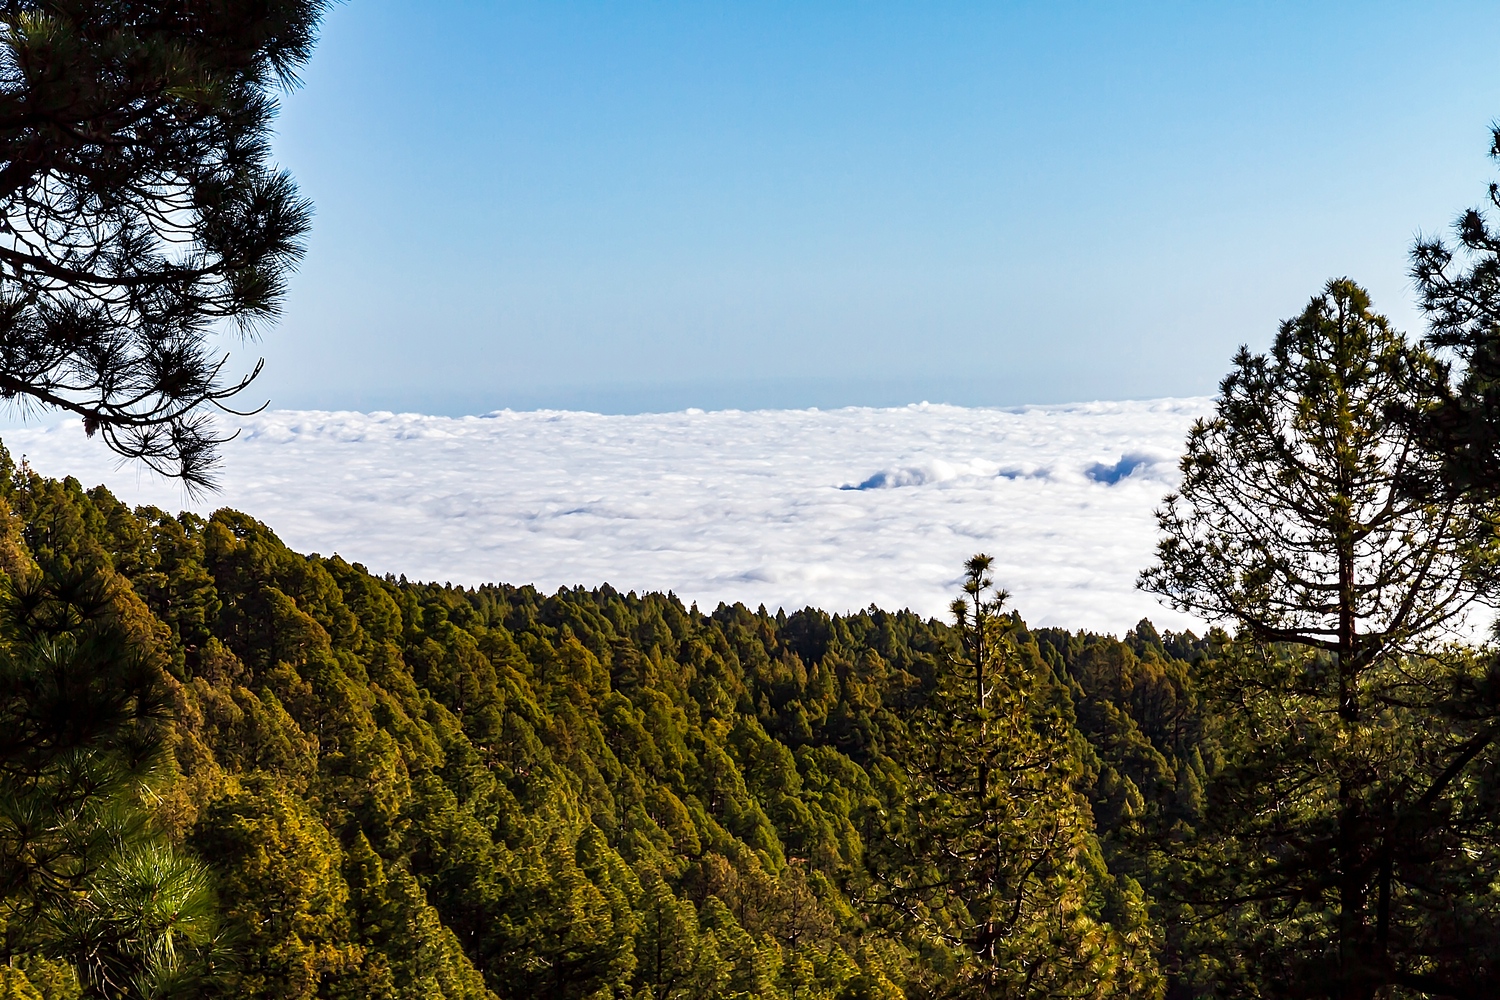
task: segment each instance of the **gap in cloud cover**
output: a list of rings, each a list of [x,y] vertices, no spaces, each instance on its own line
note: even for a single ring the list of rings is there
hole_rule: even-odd
[[[1159,478],[1165,467],[1175,463],[1176,455],[1160,452],[1134,451],[1127,454],[1121,455],[1118,461],[1113,463],[1094,463],[1085,471],[1088,478],[1100,483],[1112,485],[1120,482],[1128,477],[1149,477]]]

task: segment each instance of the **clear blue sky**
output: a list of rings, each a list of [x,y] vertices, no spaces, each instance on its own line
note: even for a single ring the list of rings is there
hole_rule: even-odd
[[[1377,305],[1410,331],[1420,329],[1404,269],[1413,235],[1444,228],[1491,180],[1487,126],[1500,112],[1500,4],[544,3],[350,0],[331,11],[301,89],[285,97],[275,150],[316,206],[315,228],[281,322],[250,349],[268,358],[260,390],[277,406],[469,412],[551,406],[623,412],[693,407],[891,404],[920,400],[1007,404],[1211,393],[1237,344],[1261,345],[1328,277],[1348,274],[1372,288]]]

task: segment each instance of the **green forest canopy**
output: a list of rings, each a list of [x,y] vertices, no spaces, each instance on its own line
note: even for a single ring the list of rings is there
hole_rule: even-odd
[[[1331,282],[1262,356],[1240,351],[1215,408],[1190,434],[1181,490],[1161,510],[1159,560],[1140,580],[1179,608],[1234,625],[1235,634],[1159,634],[1145,620],[1123,638],[1026,627],[974,557],[951,626],[907,612],[685,608],[673,595],[417,584],[285,547],[266,526],[238,512],[175,516],[0,463],[0,1000],[118,997],[890,998],[1493,997],[1500,982],[1500,662],[1491,650],[1442,643],[1444,631],[1500,585],[1493,501],[1500,487],[1500,235],[1479,209],[1460,217],[1453,242],[1419,241],[1411,270],[1431,326],[1424,345],[1408,345],[1347,278]],[[11,58],[0,76],[7,272],[0,395],[71,410],[118,451],[202,487],[218,443],[205,411],[244,388],[206,348],[206,330],[227,318],[248,329],[276,314],[311,211],[267,157],[274,96],[309,56],[322,0],[7,5],[0,16]]]
[[[1489,648],[1451,644],[1449,625],[1494,592],[1500,549],[1487,501],[1422,489],[1442,467],[1392,414],[1436,405],[1445,369],[1376,315],[1363,289],[1341,278],[1284,325],[1268,356],[1239,353],[1215,409],[1189,435],[1181,485],[1158,512],[1163,539],[1141,585],[1237,630],[1161,635],[1145,620],[1122,638],[1029,627],[1007,607],[982,554],[969,561],[951,624],[876,608],[852,615],[685,606],[672,595],[420,584],[285,547],[266,526],[236,511],[172,516],[0,461],[0,896],[6,953],[0,983],[13,997],[329,997],[796,998],[1461,997],[1493,995],[1500,968],[1500,662]]]
[[[907,612],[772,613],[726,605],[704,614],[669,595],[574,589],[547,596],[525,587],[458,588],[376,577],[340,559],[294,554],[265,526],[227,509],[207,518],[128,508],[104,490],[7,468],[3,481],[6,574],[64,580],[86,573],[114,582],[115,611],[161,669],[170,701],[170,762],[148,786],[153,835],[209,867],[224,927],[200,949],[198,990],[256,997],[903,997],[958,982],[963,955],[901,915],[873,878],[872,848],[904,806],[900,744],[959,644],[954,628]],[[1088,796],[1077,832],[1088,893],[1073,912],[1115,930],[1110,960],[1096,965],[1083,995],[1159,989],[1155,952],[1173,927],[1160,905],[1139,917],[1160,868],[1133,838],[1140,830],[1188,828],[1198,820],[1213,752],[1203,741],[1189,665],[1210,646],[1188,634],[1160,636],[1145,622],[1124,639],[1027,628],[1008,618],[1017,669],[1041,692],[1069,760],[1062,796]],[[50,927],[25,919],[32,899],[14,894],[8,908],[10,980],[51,998],[79,992]]]

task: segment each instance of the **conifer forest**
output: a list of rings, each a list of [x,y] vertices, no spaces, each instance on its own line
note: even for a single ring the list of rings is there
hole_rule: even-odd
[[[1156,509],[1159,546],[1135,584],[1203,627],[1172,633],[1143,620],[1121,637],[1028,625],[984,552],[958,567],[950,615],[686,604],[671,593],[622,593],[600,580],[546,594],[531,586],[422,583],[283,545],[274,526],[227,507],[208,516],[126,505],[105,487],[44,476],[0,447],[0,1000],[243,998],[247,1000],[1102,1000],[1491,998],[1500,995],[1500,659],[1489,624],[1500,601],[1500,237],[1497,188],[1446,237],[1418,241],[1409,262],[1426,330],[1398,331],[1353,279],[1328,280],[1282,325],[1264,354],[1242,348],[1183,447],[1177,484]],[[313,216],[266,147],[276,99],[310,56],[324,5],[316,0],[0,3],[0,397],[77,417],[100,446],[204,495],[229,436],[211,419],[255,379],[228,377],[208,337],[275,319]]]

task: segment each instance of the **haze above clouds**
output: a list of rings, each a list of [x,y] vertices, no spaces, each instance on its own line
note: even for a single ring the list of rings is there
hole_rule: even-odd
[[[1491,181],[1488,124],[1500,107],[1494,52],[1500,7],[1470,0],[1415,4],[952,3],[650,4],[365,0],[330,9],[317,52],[277,124],[276,154],[317,208],[315,225],[280,321],[253,352],[227,342],[243,371],[263,352],[268,364],[256,390],[288,409],[404,410],[459,415],[509,407],[619,412],[897,405],[920,399],[975,406],[1212,394],[1238,344],[1260,347],[1332,276],[1359,279],[1399,327],[1421,333],[1406,270],[1413,236],[1442,231]]]
[[[509,412],[462,418],[382,413],[275,411],[244,419],[242,436],[225,447],[221,493],[202,503],[189,503],[178,486],[117,462],[75,422],[4,431],[4,444],[40,472],[108,485],[124,500],[173,510],[234,507],[266,522],[294,549],[339,554],[376,572],[458,583],[534,583],[543,590],[608,582],[621,590],[669,590],[707,610],[724,601],[795,609],[809,604],[840,612],[873,604],[944,616],[968,555],[985,550],[996,557],[996,576],[1030,623],[1122,632],[1147,616],[1163,628],[1193,625],[1133,588],[1136,573],[1150,561],[1156,536],[1151,512],[1175,481],[1177,456],[1191,421],[1211,407],[1207,398],[992,409],[923,404],[885,409],[731,411],[628,415],[559,411]]]

